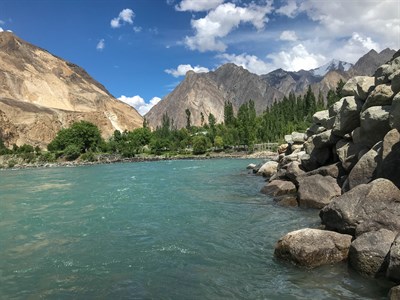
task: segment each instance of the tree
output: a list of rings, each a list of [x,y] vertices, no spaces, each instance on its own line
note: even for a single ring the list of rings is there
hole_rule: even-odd
[[[189,131],[190,130],[191,124],[191,113],[189,109],[187,109],[185,110],[186,116],[186,127]]]
[[[201,119],[201,125],[203,128],[204,124],[204,116],[203,112],[200,113]]]
[[[227,126],[233,126],[235,122],[234,112],[233,110],[233,106],[231,102],[227,101],[224,105],[224,124]]]
[[[206,137],[202,135],[198,135],[193,138],[193,154],[197,155],[202,154],[204,154],[207,150],[207,141]]]
[[[81,154],[88,151],[96,151],[98,146],[102,143],[102,139],[100,131],[97,126],[89,122],[85,121],[81,121],[72,124],[70,128],[63,129],[58,132],[56,136],[53,140],[48,146],[48,151],[62,151],[66,149],[69,145],[74,145],[78,147]]]

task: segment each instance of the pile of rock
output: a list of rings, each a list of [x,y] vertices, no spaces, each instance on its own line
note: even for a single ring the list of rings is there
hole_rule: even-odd
[[[389,62],[378,69],[373,77],[360,76],[352,78],[344,85],[342,93],[344,97],[334,104],[328,110],[317,112],[313,117],[313,123],[306,134],[296,133],[285,137],[287,144],[285,153],[279,156],[276,173],[272,175],[262,192],[271,195],[279,204],[320,209],[320,217],[326,230],[305,229],[290,233],[278,241],[275,251],[277,257],[310,267],[321,265],[348,259],[351,266],[360,273],[369,276],[385,276],[400,284],[400,189],[400,51],[398,51]]]

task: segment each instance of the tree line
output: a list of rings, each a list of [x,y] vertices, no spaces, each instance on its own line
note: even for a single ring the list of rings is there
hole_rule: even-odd
[[[151,154],[156,155],[167,154],[171,155],[188,154],[203,154],[209,151],[229,151],[233,149],[248,149],[256,143],[273,142],[282,142],[284,135],[296,131],[303,131],[310,126],[313,114],[330,106],[342,97],[341,92],[344,83],[340,80],[336,89],[328,92],[325,100],[321,93],[316,97],[310,86],[305,95],[296,97],[294,93],[290,93],[288,97],[284,97],[280,102],[276,101],[260,115],[256,115],[255,103],[251,100],[241,105],[235,114],[232,102],[226,102],[224,106],[224,122],[217,125],[215,116],[211,113],[207,116],[201,115],[201,126],[192,126],[190,109],[181,112],[186,114],[186,127],[178,129],[174,124],[174,120],[166,114],[163,115],[161,125],[151,131],[145,119],[142,128],[121,132],[116,130],[107,141],[102,138],[101,133],[97,126],[87,121],[74,122],[69,128],[61,129],[47,147],[47,153],[29,145],[18,146],[14,145],[12,149],[7,149],[0,138],[0,154],[16,154],[24,156],[29,160],[36,158],[49,161],[55,160],[62,157],[68,160],[76,160],[79,156],[81,160],[94,160],[94,153],[105,153],[116,154],[126,157],[133,157],[139,154]]]

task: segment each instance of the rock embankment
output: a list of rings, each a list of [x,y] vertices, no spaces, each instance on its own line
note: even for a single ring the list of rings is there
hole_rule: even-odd
[[[283,197],[295,198],[294,206],[320,209],[320,217],[325,229],[321,231],[305,229],[289,233],[278,241],[275,251],[276,257],[309,267],[313,267],[347,259],[351,267],[362,275],[373,277],[385,276],[396,284],[400,284],[400,137],[400,51],[397,51],[389,62],[379,67],[372,77],[358,76],[351,79],[344,85],[342,93],[344,97],[327,109],[316,113],[313,117],[313,123],[305,134],[296,132],[285,137],[287,144],[280,147],[284,153],[280,154],[276,171],[260,192],[270,195],[278,201]],[[391,293],[392,298],[399,294],[400,287],[394,287]],[[336,239],[348,241],[348,244],[337,244]]]

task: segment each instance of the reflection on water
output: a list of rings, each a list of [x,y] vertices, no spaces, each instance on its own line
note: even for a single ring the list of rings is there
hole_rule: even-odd
[[[281,208],[258,192],[264,183],[262,178],[250,176],[244,168],[249,161],[233,160],[212,160],[206,161],[177,161],[15,171],[1,172],[0,182],[0,299],[238,299],[385,299],[389,282],[364,279],[350,272],[345,263],[307,270],[273,259],[273,249],[276,241],[286,232],[304,227],[314,227],[320,225],[316,211]]]

